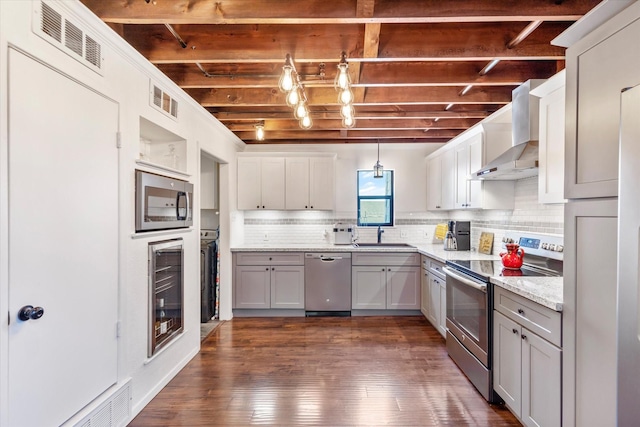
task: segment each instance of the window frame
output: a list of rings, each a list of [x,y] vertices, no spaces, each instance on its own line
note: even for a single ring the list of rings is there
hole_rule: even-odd
[[[356,194],[357,202],[356,223],[358,227],[393,227],[395,224],[395,171],[391,169],[387,169],[383,170],[383,178],[373,178],[376,179],[387,179],[386,174],[390,173],[391,187],[391,194],[382,196],[360,196],[360,176],[361,172],[369,172],[373,174],[373,169],[358,169],[356,172]],[[377,223],[367,222],[361,222],[361,217],[360,213],[362,200],[380,200],[389,201],[390,205],[389,210],[390,218],[390,222]]]

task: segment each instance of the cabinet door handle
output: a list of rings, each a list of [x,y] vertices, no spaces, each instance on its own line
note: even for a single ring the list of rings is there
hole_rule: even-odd
[[[273,271],[275,271],[275,268],[273,267],[270,269]]]
[[[389,271],[390,273],[391,269],[389,267],[387,271]]]
[[[384,269],[383,267],[381,271],[385,271],[385,267]]]
[[[310,206],[311,209],[313,209],[313,206]]]
[[[523,309],[519,308],[518,311],[519,314],[524,317],[525,315],[525,313]]]
[[[521,334],[521,338],[524,340],[527,340],[527,336],[523,334],[522,336]]]
[[[307,204],[306,206],[305,204],[305,209],[308,208]]]
[[[269,271],[269,267],[266,267],[265,271]]]
[[[514,328],[513,327],[512,331],[514,334],[518,334],[518,330]]]

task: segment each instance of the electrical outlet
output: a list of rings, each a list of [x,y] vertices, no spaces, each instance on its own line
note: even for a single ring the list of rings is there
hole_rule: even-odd
[[[401,233],[400,234],[401,238],[407,238],[408,234],[406,230],[401,230]]]
[[[263,241],[268,241],[269,239],[269,234],[266,232],[264,232],[263,237]]]

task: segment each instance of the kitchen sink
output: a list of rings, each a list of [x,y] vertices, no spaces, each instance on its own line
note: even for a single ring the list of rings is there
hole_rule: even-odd
[[[379,247],[383,248],[387,247],[392,248],[414,248],[415,246],[405,243],[354,243],[353,246],[357,248],[358,247],[366,248]]]

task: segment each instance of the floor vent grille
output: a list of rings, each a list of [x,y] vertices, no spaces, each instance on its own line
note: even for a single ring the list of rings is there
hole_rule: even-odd
[[[51,4],[42,1],[34,3],[35,13],[36,18],[33,23],[32,28],[35,33],[47,41],[83,64],[102,75],[103,63],[101,44],[97,42],[95,38],[90,36],[61,12],[55,9]]]
[[[102,404],[83,419],[74,426],[76,427],[123,427],[130,417],[131,409],[130,401],[131,403],[130,383],[115,391],[108,400]]]

